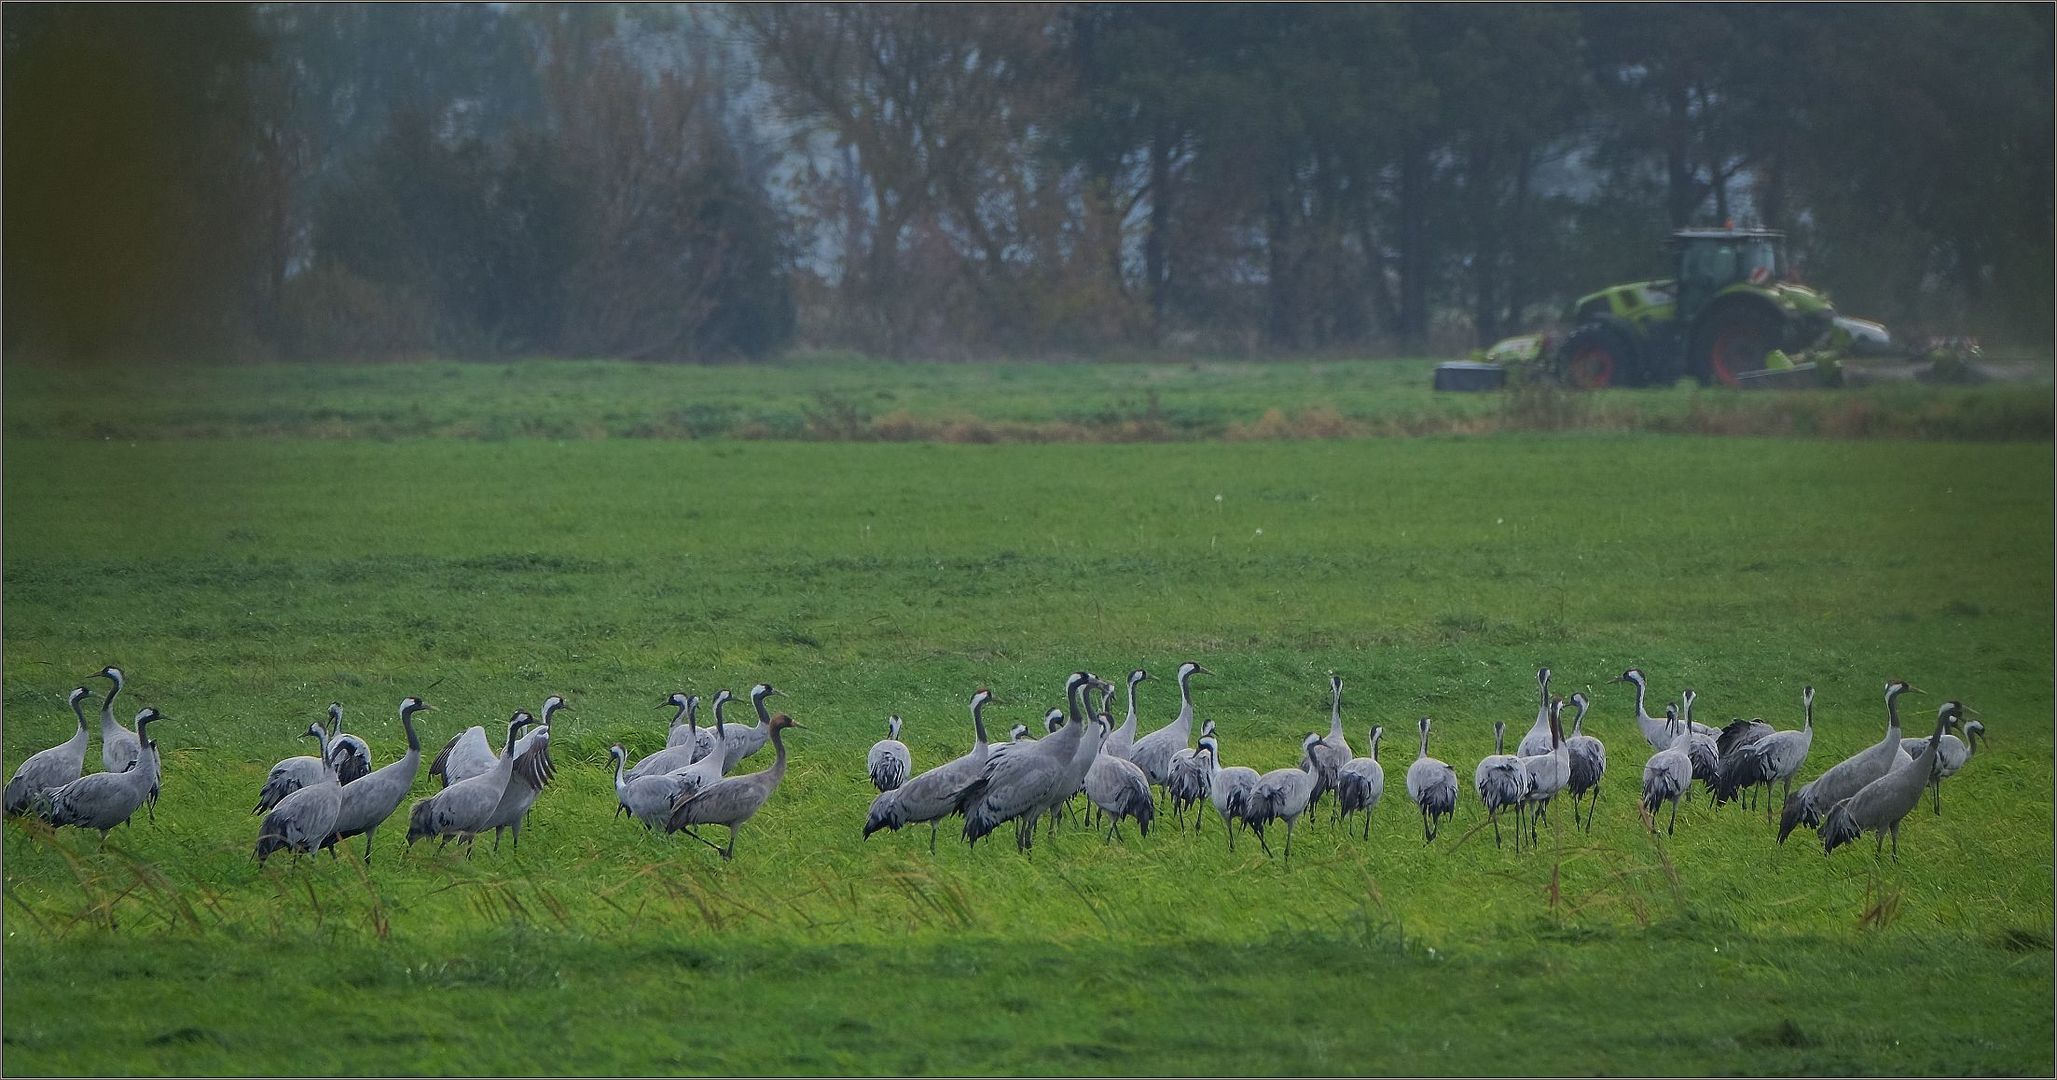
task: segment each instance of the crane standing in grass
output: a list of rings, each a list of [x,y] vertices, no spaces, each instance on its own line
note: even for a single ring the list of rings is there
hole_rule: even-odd
[[[155,708],[145,707],[135,717],[136,731],[141,739],[140,755],[131,768],[118,772],[100,772],[82,776],[53,791],[45,792],[34,801],[35,810],[54,826],[74,825],[99,830],[103,846],[112,828],[130,821],[135,810],[143,806],[159,780],[160,766],[155,741],[148,738],[147,726],[164,719]]]
[[[1943,735],[1960,721],[1962,706],[1954,700],[1945,702],[1939,709],[1935,733],[1918,757],[1897,763],[1884,775],[1868,783],[1850,797],[1837,803],[1828,813],[1819,831],[1825,853],[1832,853],[1835,848],[1858,839],[1865,830],[1878,835],[1878,848],[1883,849],[1887,837],[1891,836],[1893,861],[1897,862],[1897,835],[1901,821],[1917,806],[1933,775]]]
[[[1643,809],[1650,817],[1650,828],[1654,833],[1654,814],[1668,800],[1672,807],[1665,834],[1671,835],[1675,826],[1678,805],[1692,781],[1692,765],[1688,750],[1693,732],[1681,722],[1674,707],[1667,706],[1666,722],[1672,727],[1674,733],[1671,745],[1653,755],[1643,769]]]
[[[1592,796],[1582,825],[1590,833],[1593,813],[1606,767],[1606,749],[1601,739],[1583,733],[1582,724],[1590,705],[1585,693],[1574,693],[1570,700],[1577,709],[1571,737],[1566,741],[1570,770],[1567,788],[1572,798],[1575,826],[1579,824],[1579,804],[1582,796]]]
[[[1835,804],[1849,797],[1908,757],[1902,746],[1902,730],[1897,711],[1897,699],[1906,692],[1924,693],[1903,680],[1892,680],[1885,685],[1884,696],[1888,717],[1887,730],[1881,740],[1836,765],[1785,799],[1777,838],[1781,844],[1794,829],[1802,824],[1816,828]]]
[[[787,729],[800,727],[785,713],[773,715],[763,727],[775,751],[774,763],[765,770],[724,779],[686,796],[673,809],[666,827],[671,832],[702,824],[724,825],[729,831],[727,846],[717,848],[725,861],[733,858],[736,838],[742,824],[748,822],[768,801],[779,785],[787,769],[787,752],[781,733]],[[702,838],[702,842],[714,847],[713,843]]]
[[[974,744],[965,755],[920,774],[897,788],[882,793],[872,802],[863,832],[864,838],[881,829],[897,830],[906,825],[925,822],[931,824],[930,851],[934,853],[938,822],[956,810],[965,791],[979,779],[987,763],[991,749],[982,715],[983,709],[994,700],[991,691],[982,687],[972,695],[970,705],[975,737]]]
[[[1344,764],[1338,773],[1337,794],[1339,819],[1345,821],[1352,812],[1363,812],[1365,819],[1363,838],[1368,840],[1371,814],[1382,797],[1384,785],[1384,770],[1378,759],[1383,727],[1374,724],[1369,731],[1367,756],[1354,758]]]
[[[1503,844],[1497,816],[1505,809],[1512,808],[1516,819],[1515,826],[1518,851],[1523,830],[1523,807],[1528,794],[1529,780],[1520,756],[1504,753],[1505,722],[1497,719],[1494,723],[1495,751],[1481,760],[1474,771],[1474,788],[1486,810],[1494,832],[1496,847]]]
[[[464,841],[467,859],[471,857],[476,835],[487,828],[511,778],[515,759],[516,738],[521,729],[533,723],[533,717],[525,711],[517,710],[508,723],[503,749],[488,770],[450,783],[432,796],[418,801],[411,806],[407,839],[409,848],[417,840],[432,836],[442,837],[438,852],[454,838]]]
[[[1934,794],[1934,813],[1940,815],[1940,788],[1942,781],[1951,777],[1963,768],[1985,737],[1985,727],[1979,719],[1970,719],[1962,725],[1963,736],[1961,740],[1956,734],[1944,733],[1939,737],[1935,767],[1930,786]],[[1928,739],[1902,739],[1902,749],[1912,757],[1919,755]]]
[[[888,737],[874,744],[867,755],[867,773],[875,789],[881,793],[893,790],[905,782],[911,773],[911,753],[900,737],[902,718],[891,714],[888,721]]]
[[[298,854],[311,854],[332,834],[341,808],[342,790],[339,778],[329,758],[329,740],[325,731],[317,725],[310,731],[320,742],[322,777],[287,794],[263,819],[253,854],[261,866],[273,852],[283,850]]]
[[[1315,783],[1309,799],[1309,806],[1317,806],[1323,795],[1334,788],[1340,766],[1354,757],[1345,737],[1340,710],[1342,679],[1332,673],[1329,678],[1332,694],[1331,725],[1328,733],[1307,750],[1306,764],[1314,769]]]
[[[1213,674],[1196,662],[1185,662],[1178,667],[1176,679],[1180,694],[1180,709],[1175,719],[1169,724],[1136,740],[1128,758],[1142,769],[1153,785],[1163,786],[1168,776],[1170,758],[1175,751],[1188,746],[1192,738],[1192,724],[1194,712],[1190,689],[1190,678],[1196,674]]]
[[[89,740],[89,732],[83,709],[83,700],[91,694],[89,688],[81,686],[71,690],[67,700],[76,717],[76,732],[64,742],[33,754],[20,765],[6,786],[4,794],[4,812],[11,815],[24,814],[39,796],[80,778]]]
[[[397,760],[341,786],[341,801],[332,831],[322,842],[334,858],[335,846],[341,841],[360,834],[364,837],[364,861],[369,866],[376,830],[388,819],[410,792],[419,772],[422,747],[413,725],[414,714],[432,708],[411,695],[399,704],[399,717],[407,742],[407,752]]]
[[[1457,798],[1458,784],[1455,772],[1446,762],[1430,757],[1427,753],[1431,723],[1430,717],[1423,717],[1419,723],[1420,741],[1417,759],[1411,764],[1407,773],[1407,788],[1410,799],[1418,806],[1423,818],[1425,843],[1432,842],[1438,833],[1442,820],[1454,813]]]

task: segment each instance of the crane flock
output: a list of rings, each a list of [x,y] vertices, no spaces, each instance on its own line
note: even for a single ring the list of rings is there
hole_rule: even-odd
[[[1081,669],[1063,680],[1064,707],[1049,709],[1042,738],[1015,724],[1007,741],[989,741],[984,713],[997,699],[983,687],[969,698],[973,742],[964,753],[918,773],[898,713],[865,756],[865,777],[874,791],[861,836],[928,824],[933,853],[942,821],[961,817],[960,835],[970,846],[1011,824],[1017,849],[1031,851],[1040,825],[1099,817],[1112,844],[1127,820],[1147,839],[1164,803],[1180,831],[1203,832],[1206,806],[1220,819],[1229,852],[1245,832],[1271,855],[1267,831],[1284,825],[1284,864],[1290,866],[1295,829],[1333,795],[1332,821],[1367,840],[1385,789],[1381,725],[1370,726],[1364,755],[1355,755],[1345,735],[1342,677],[1330,675],[1329,728],[1300,736],[1298,762],[1266,771],[1226,763],[1216,721],[1206,721],[1194,743],[1194,677],[1214,674],[1196,662],[1177,667],[1178,710],[1172,722],[1138,737],[1140,667],[1126,675],[1127,716],[1117,727],[1110,712],[1117,685]],[[1793,789],[1807,762],[1815,730],[1815,689],[1803,687],[1801,726],[1782,731],[1753,716],[1716,729],[1693,721],[1694,689],[1650,716],[1646,675],[1633,667],[1608,681],[1634,686],[1633,721],[1648,750],[1636,804],[1646,829],[1676,830],[1679,806],[1699,784],[1714,806],[1762,797],[1771,816],[1773,786],[1783,785],[1776,836],[1781,845],[1800,826],[1816,829],[1826,853],[1873,832],[1879,856],[1890,839],[1896,861],[1899,827],[1927,794],[1939,815],[1941,783],[1963,769],[1985,740],[1985,725],[1956,699],[1941,703],[1931,735],[1906,737],[1898,715],[1901,696],[1921,692],[1900,679],[1884,686],[1886,729],[1880,740]],[[787,771],[786,732],[804,728],[764,703],[780,691],[760,682],[747,693],[757,718],[746,725],[728,721],[729,689],[714,694],[712,727],[698,725],[699,697],[675,692],[657,707],[672,710],[663,746],[635,762],[619,742],[608,749],[619,816],[653,832],[684,833],[732,859],[739,832],[771,801]],[[314,853],[360,836],[367,865],[376,833],[415,789],[423,756],[415,719],[432,706],[410,696],[398,705],[405,754],[375,769],[370,741],[343,731],[340,702],[302,732],[318,752],[278,761],[257,793],[255,858]],[[405,840],[461,841],[468,859],[479,835],[510,833],[517,853],[525,818],[555,775],[549,726],[568,703],[553,694],[535,714],[516,709],[503,725],[474,725],[448,739],[427,770],[441,787],[410,805]],[[5,813],[108,832],[153,806],[161,790],[162,762],[149,729],[167,719],[153,706],[136,713],[133,731],[117,723],[113,703],[127,683],[122,670],[108,665],[95,675],[111,684],[100,704],[101,772],[83,773],[90,737],[87,685],[66,695],[77,725],[69,739],[23,760],[5,788]],[[1537,847],[1553,801],[1569,796],[1574,828],[1590,831],[1607,767],[1607,747],[1586,726],[1592,703],[1585,692],[1555,696],[1548,667],[1538,670],[1537,713],[1512,753],[1505,753],[1508,723],[1495,719],[1493,752],[1476,762],[1471,787],[1500,846],[1502,813],[1512,813],[1514,849]],[[1432,844],[1462,799],[1457,769],[1428,753],[1433,719],[1423,715],[1404,790]],[[733,770],[769,745],[773,764],[754,773]],[[710,824],[728,829],[725,845],[699,835]],[[1575,710],[1568,738],[1563,721],[1567,703]]]

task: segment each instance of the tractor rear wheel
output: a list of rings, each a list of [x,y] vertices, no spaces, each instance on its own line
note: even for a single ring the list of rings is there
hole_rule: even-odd
[[[1631,383],[1635,366],[1634,345],[1613,326],[1591,325],[1579,329],[1560,347],[1555,367],[1558,380],[1565,385],[1582,389],[1596,389]]]
[[[1783,323],[1774,313],[1758,306],[1737,304],[1718,309],[1706,317],[1693,335],[1690,355],[1694,374],[1702,385],[1738,386],[1744,374],[1764,370],[1768,353],[1780,347],[1783,337]]]

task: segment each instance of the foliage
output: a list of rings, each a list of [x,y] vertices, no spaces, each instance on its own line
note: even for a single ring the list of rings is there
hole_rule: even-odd
[[[1666,230],[1731,220],[1792,230],[1809,280],[1909,337],[1964,336],[2047,350],[2052,340],[2052,35],[2049,9],[2012,4],[1799,10],[1773,5],[828,5],[759,6],[271,5],[215,11],[40,8],[8,21],[8,343],[49,355],[130,356],[197,348],[294,356],[559,353],[669,359],[767,355],[793,335],[813,345],[932,357],[1112,355],[1138,346],[1204,354],[1325,350],[1450,354],[1547,321],[1593,286],[1655,274]]]

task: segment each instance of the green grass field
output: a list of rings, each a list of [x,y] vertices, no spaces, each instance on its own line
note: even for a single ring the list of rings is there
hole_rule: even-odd
[[[2037,1073],[2052,1064],[2052,450],[2049,442],[1710,437],[1596,431],[1415,438],[1028,446],[638,437],[607,424],[524,430],[518,418],[656,408],[636,380],[697,378],[670,369],[559,364],[119,373],[96,401],[84,376],[8,370],[4,422],[4,767],[69,733],[63,693],[108,662],[128,670],[132,702],[164,709],[165,792],[156,816],[112,837],[5,824],[4,1047],[12,1072]],[[1341,672],[1352,745],[1384,722],[1389,789],[1367,841],[1305,821],[1290,867],[1171,822],[1122,845],[1067,827],[1023,859],[1006,843],[926,851],[926,831],[858,838],[870,794],[862,756],[897,711],[921,769],[963,752],[972,689],[994,687],[991,723],[1036,722],[1069,671],[1145,668],[1144,728],[1171,718],[1181,659],[1213,668],[1194,688],[1230,763],[1281,768],[1327,716],[1326,672]],[[1810,831],[1779,847],[1761,813],[1689,803],[1674,838],[1649,837],[1632,805],[1646,751],[1613,675],[1633,664],[1663,693],[1697,687],[1701,720],[1755,715],[1796,727],[1803,681],[1819,688],[1812,775],[1879,736],[1885,679],[1911,679],[1910,734],[1949,696],[1981,710],[1992,744],[1903,828],[1900,862],[1875,862],[1869,840],[1826,859]],[[421,694],[429,746],[558,692],[572,701],[552,729],[559,776],[533,810],[520,852],[405,850],[395,821],[373,863],[250,859],[257,787],[332,699],[384,763],[400,750],[396,702]],[[701,845],[615,822],[606,747],[662,745],[665,694],[774,682],[797,720],[791,773],[725,865]],[[1544,662],[1564,692],[1591,685],[1611,767],[1590,838],[1561,825],[1534,854],[1495,849],[1474,799],[1428,848],[1401,783],[1419,715],[1437,719],[1434,751],[1468,778],[1499,718],[1524,731]],[[1162,400],[1209,400],[1291,408],[1344,394],[1282,367],[1166,379]],[[249,418],[329,408],[343,394],[352,416],[476,416],[481,428],[296,430]],[[815,372],[840,395],[925,395],[896,373],[964,371],[875,365]],[[1043,369],[985,413],[1034,422],[1065,414]],[[805,400],[807,368],[766,373],[761,395],[783,410]],[[1613,410],[1670,410],[1683,392],[1609,395]],[[754,372],[711,368],[740,396]]]

